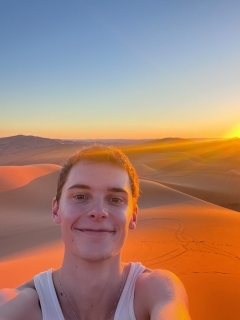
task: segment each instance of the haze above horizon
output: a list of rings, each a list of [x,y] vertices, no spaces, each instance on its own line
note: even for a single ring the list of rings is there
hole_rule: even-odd
[[[240,66],[239,62],[240,44],[240,2],[233,0],[228,1],[206,0],[200,2],[151,0],[145,2],[123,0],[117,3],[106,1],[54,0],[37,2],[28,0],[18,1],[5,1],[0,2],[0,31],[1,37],[0,82],[2,90],[0,97],[0,138],[20,134],[65,139],[149,139],[171,137],[227,138],[240,136]]]

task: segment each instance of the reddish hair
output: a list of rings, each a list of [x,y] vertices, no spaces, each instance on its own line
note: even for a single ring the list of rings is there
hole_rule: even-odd
[[[125,170],[129,177],[134,204],[136,204],[139,196],[139,179],[135,169],[131,163],[129,159],[123,152],[118,149],[111,146],[95,145],[90,146],[82,148],[67,160],[62,169],[59,176],[57,183],[57,188],[56,199],[59,204],[61,196],[63,187],[67,179],[69,173],[72,167],[78,163],[84,161],[95,163],[109,163],[114,165]]]

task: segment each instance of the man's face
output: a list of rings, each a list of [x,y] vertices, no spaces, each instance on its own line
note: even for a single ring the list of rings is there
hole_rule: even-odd
[[[129,229],[134,229],[136,225],[137,208],[133,203],[132,194],[128,175],[126,171],[116,166],[106,163],[102,163],[80,162],[71,169],[63,189],[59,204],[53,199],[53,219],[56,224],[61,224],[62,234],[66,249],[66,253],[74,255],[86,260],[90,260],[94,261],[107,259],[118,254],[122,247]]]

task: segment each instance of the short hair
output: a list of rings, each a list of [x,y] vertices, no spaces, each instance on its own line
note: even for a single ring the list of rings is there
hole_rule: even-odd
[[[57,183],[57,187],[56,200],[58,204],[61,197],[63,187],[66,182],[67,178],[72,167],[78,163],[84,161],[94,163],[109,163],[114,165],[125,170],[129,177],[134,204],[136,204],[139,197],[139,179],[135,169],[131,163],[128,157],[120,150],[111,146],[106,146],[95,144],[88,147],[84,147],[71,156],[63,166],[60,173]]]

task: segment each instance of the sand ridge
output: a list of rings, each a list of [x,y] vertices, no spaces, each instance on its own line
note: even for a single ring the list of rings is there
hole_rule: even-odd
[[[25,185],[37,178],[48,174],[52,172],[58,171],[61,167],[57,165],[53,164],[39,164],[37,165],[15,166],[0,166],[0,192],[11,190]]]

